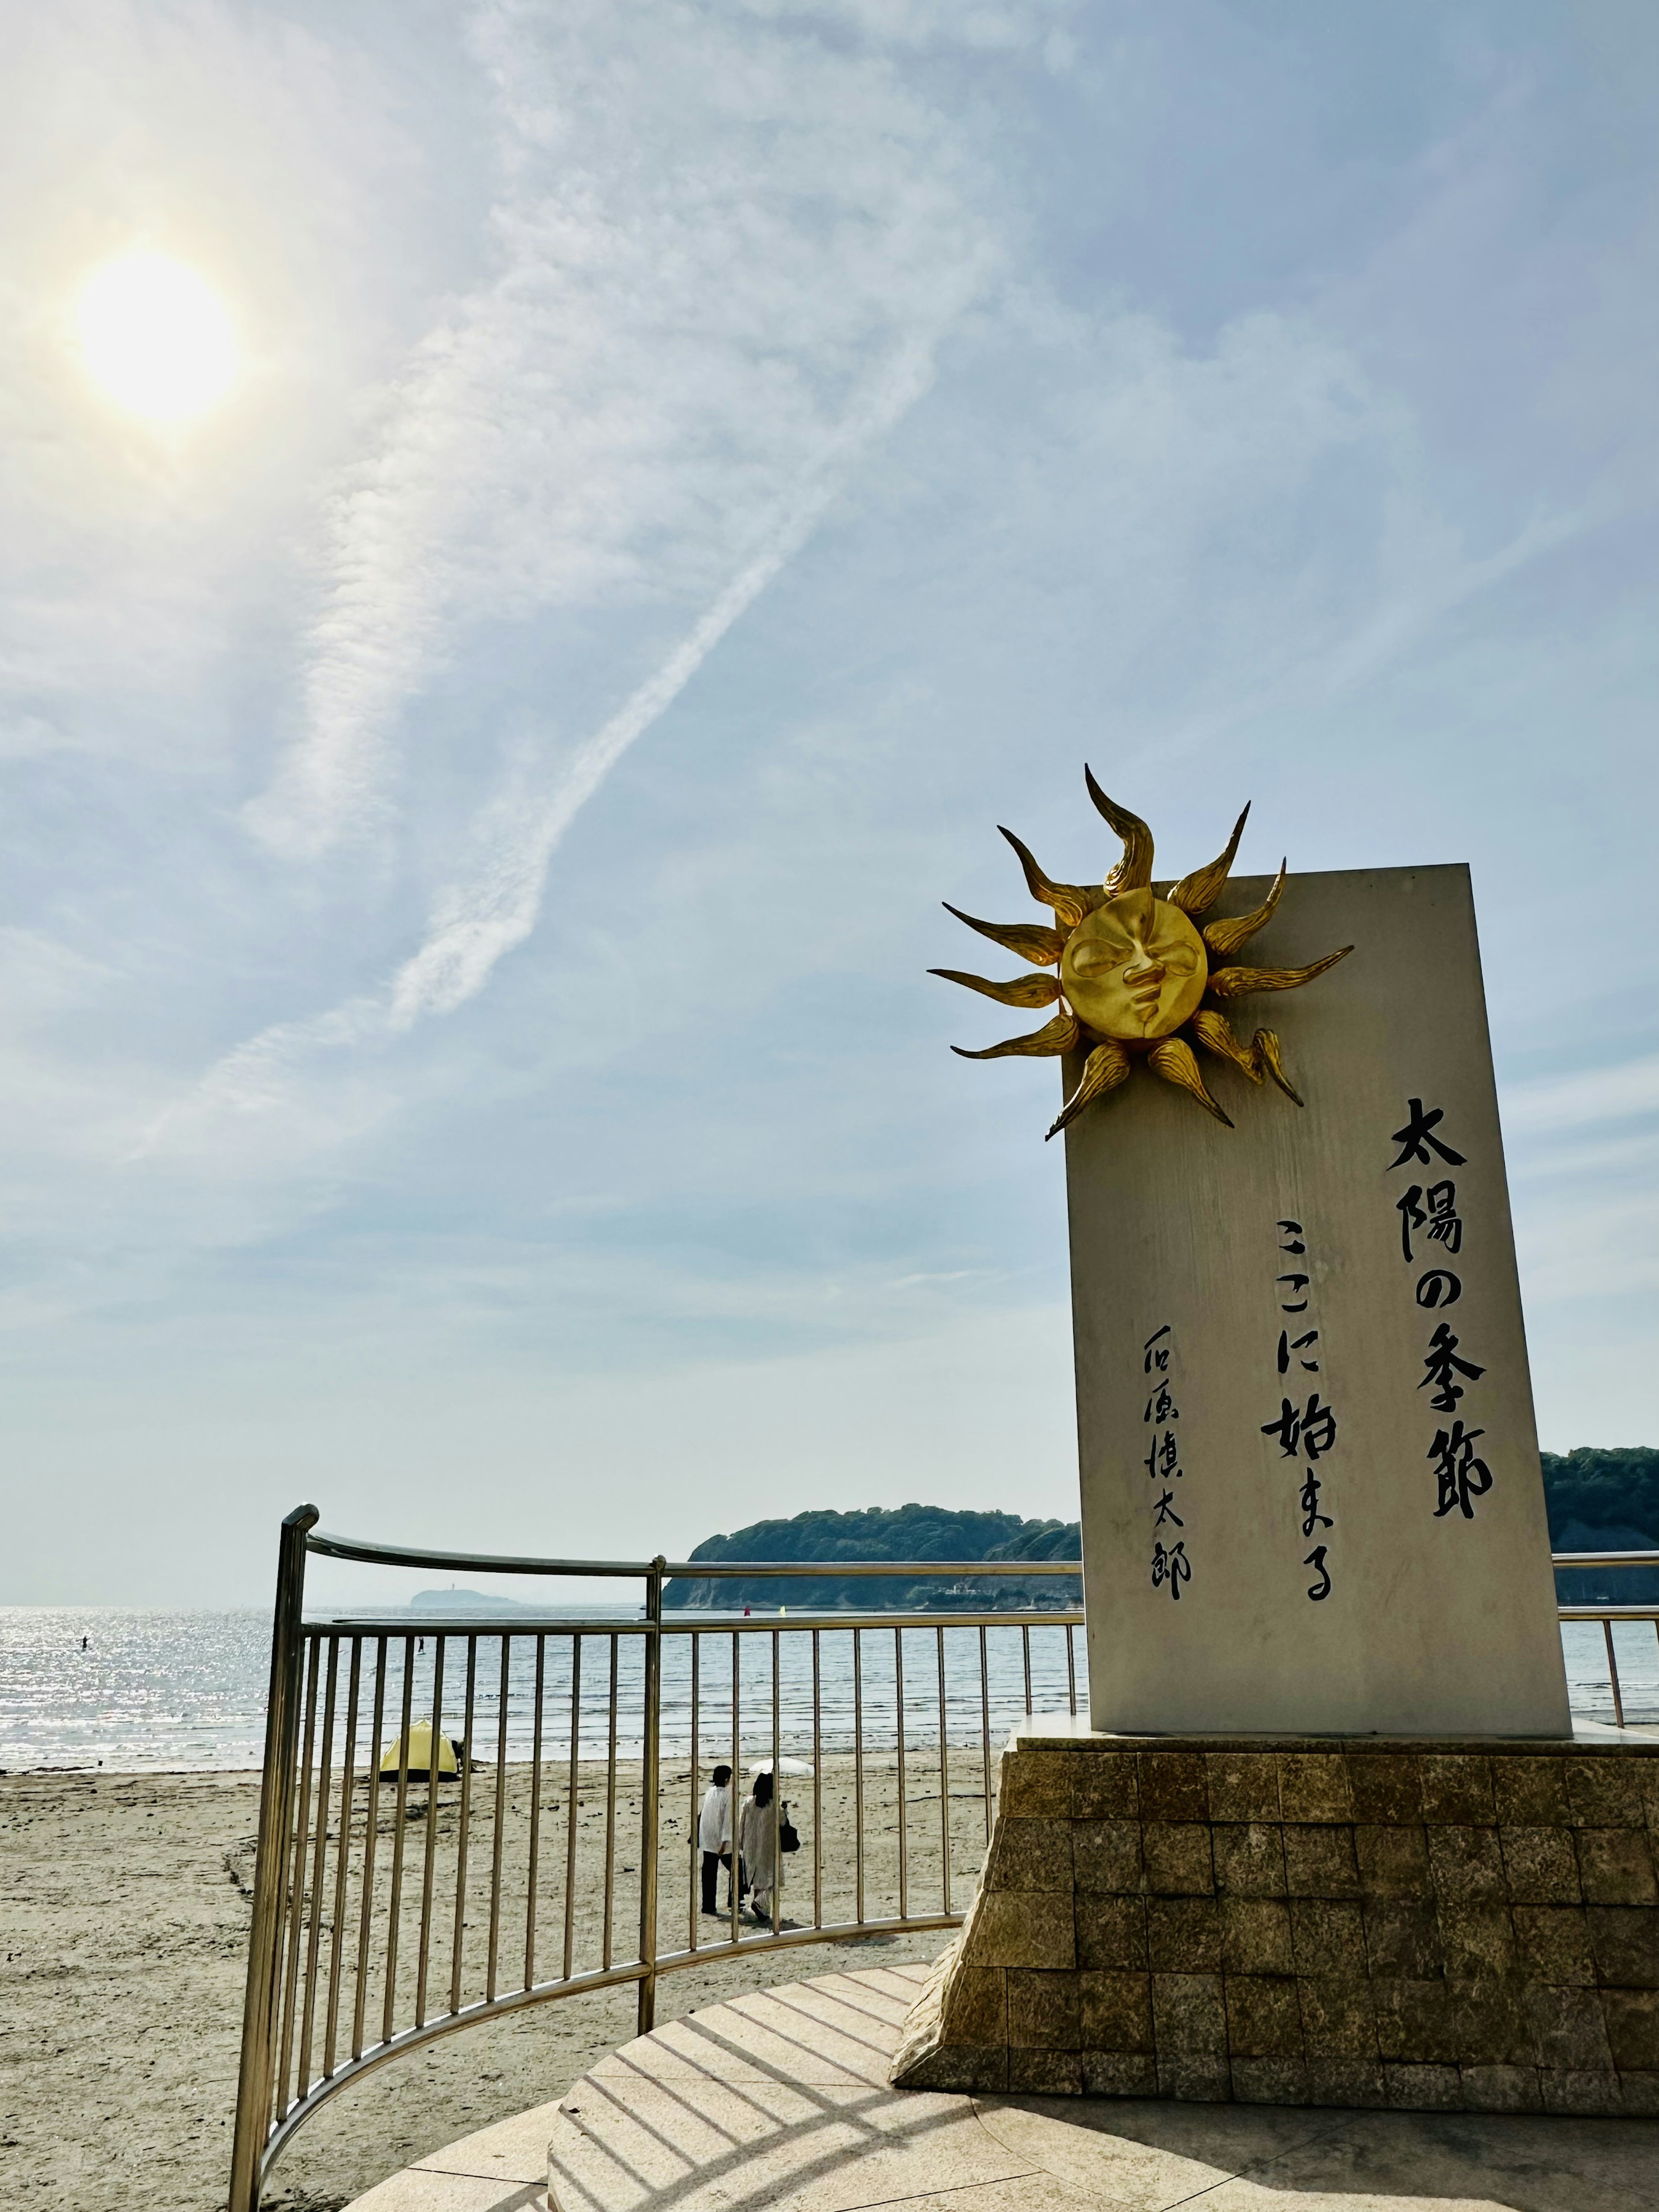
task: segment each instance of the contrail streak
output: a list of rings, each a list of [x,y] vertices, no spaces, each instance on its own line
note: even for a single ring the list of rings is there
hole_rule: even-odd
[[[866,404],[844,425],[812,471],[812,477],[760,550],[731,581],[663,663],[577,752],[549,802],[527,827],[504,836],[483,877],[453,888],[437,902],[426,942],[398,972],[392,986],[388,1012],[392,1028],[404,1030],[424,1016],[451,1012],[482,988],[498,959],[528,937],[538,915],[551,856],[574,817],[623,755],[666,710],[714,647],[801,546],[841,489],[855,459],[914,403],[931,380],[932,345],[912,343]]]

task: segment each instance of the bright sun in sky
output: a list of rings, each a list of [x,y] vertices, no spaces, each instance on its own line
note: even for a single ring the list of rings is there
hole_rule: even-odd
[[[104,267],[86,286],[79,307],[80,337],[85,360],[93,375],[115,398],[137,413],[155,420],[178,420],[197,413],[221,396],[235,370],[236,349],[231,325],[221,301],[195,270],[163,255],[141,252]]]

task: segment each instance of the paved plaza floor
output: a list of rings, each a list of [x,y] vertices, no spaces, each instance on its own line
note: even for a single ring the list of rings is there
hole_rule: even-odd
[[[823,1977],[707,2006],[606,2057],[559,2100],[464,2139],[359,2197],[350,2212],[1659,2212],[1659,2121],[1395,2112],[893,2091],[886,2075],[903,2017],[928,1969],[906,1966]]]

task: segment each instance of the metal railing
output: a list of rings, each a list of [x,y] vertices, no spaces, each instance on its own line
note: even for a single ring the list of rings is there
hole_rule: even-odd
[[[323,1534],[309,1505],[283,1522],[229,2212],[255,2212],[273,2164],[311,2113],[353,2080],[434,2039],[529,2005],[633,1982],[641,2033],[653,2025],[658,1977],[699,1965],[809,1942],[956,1927],[994,1822],[997,1748],[1018,1718],[1087,1709],[1075,1610],[933,1610],[739,1617],[663,1611],[670,1578],[1074,1579],[1079,1561],[896,1562],[561,1561],[416,1551]],[[306,1620],[303,1586],[308,1555],[416,1569],[641,1581],[646,1602],[634,1618],[541,1617],[532,1611]],[[739,1861],[765,1911],[743,1917],[740,1887],[716,1869],[727,1896],[711,1921],[703,1912],[697,1832],[702,1787],[713,1763],[731,1765],[732,1829],[745,1772],[772,1771],[770,1808],[747,1802]],[[684,1879],[662,1880],[682,1852]]]
[[[640,2033],[653,2026],[659,1976],[703,1964],[821,1941],[955,1927],[992,1831],[997,1783],[992,1747],[1021,1717],[1087,1710],[1075,1609],[942,1610],[739,1618],[663,1610],[671,1577],[1073,1578],[1080,1562],[566,1562],[418,1551],[325,1535],[307,1505],[283,1522],[229,2212],[255,2212],[271,2166],[311,2113],[353,2080],[436,2038],[534,2003],[635,1983]],[[305,1620],[305,1568],[308,1554],[400,1568],[641,1581],[646,1603],[635,1618],[540,1617],[533,1612]],[[732,1767],[732,1826],[747,1755],[775,1777],[770,1812],[750,1820],[748,1874],[770,1877],[766,1913],[744,1923],[738,1883],[706,1927],[696,1831],[706,1768]],[[1659,1620],[1659,1605],[1567,1604],[1561,1621],[1601,1624],[1615,1724],[1626,1725],[1614,1626]],[[1656,1566],[1659,1553],[1556,1554],[1557,1568]],[[783,1850],[791,1774],[798,1776],[799,1852]],[[660,1879],[677,1850],[684,1852],[684,1889]]]
[[[1622,1729],[1626,1725],[1624,1696],[1613,1630],[1616,1624],[1647,1622],[1655,1628],[1656,1656],[1659,1657],[1659,1603],[1616,1604],[1603,1601],[1567,1602],[1558,1605],[1559,1616],[1563,1622],[1599,1623],[1601,1628],[1608,1675],[1614,1726]],[[1659,1566],[1659,1550],[1650,1551],[1595,1552],[1553,1554],[1553,1564],[1556,1570],[1648,1567]]]

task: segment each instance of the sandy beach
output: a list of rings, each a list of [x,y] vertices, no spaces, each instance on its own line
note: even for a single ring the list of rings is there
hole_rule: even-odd
[[[129,2212],[136,2203],[179,2212],[213,2212],[223,2203],[231,2140],[258,1793],[254,1777],[207,1773],[122,1776],[75,1773],[0,1777],[0,2173],[6,2203],[54,2212]],[[292,2212],[332,2212],[388,2172],[471,2130],[557,2095],[596,2059],[634,2032],[635,1994],[631,1987],[547,2004],[434,2044],[349,2088],[306,2126],[279,2169],[268,2203]],[[933,1934],[821,1946],[664,1976],[659,1988],[659,2018],[809,1970],[932,1956],[947,1937]],[[872,1890],[892,1887],[897,1850],[891,1822],[876,1820],[866,1856]],[[951,1804],[956,1863],[974,1863],[977,1802]],[[811,1884],[804,1851],[785,1917],[811,1919]],[[672,1941],[666,1898],[684,1895],[684,1866],[672,1859],[665,1836],[665,1939]],[[927,1809],[920,1790],[912,1840],[913,1875],[924,1876]],[[826,1835],[846,1779],[825,1763]]]

